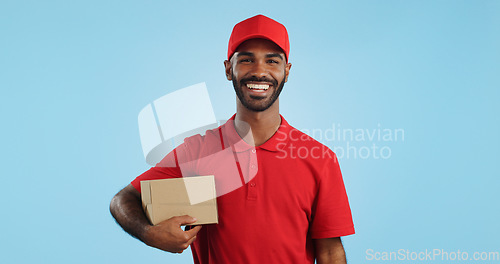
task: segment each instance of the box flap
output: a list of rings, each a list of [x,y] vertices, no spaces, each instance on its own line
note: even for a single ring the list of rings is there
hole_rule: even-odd
[[[145,209],[147,204],[151,204],[151,196],[150,181],[141,181],[140,184],[141,190],[141,194],[142,206],[145,211]]]

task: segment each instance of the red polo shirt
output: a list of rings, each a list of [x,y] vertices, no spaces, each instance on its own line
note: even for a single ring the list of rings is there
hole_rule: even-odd
[[[315,258],[312,239],[346,236],[355,233],[350,208],[338,162],[335,155],[330,149],[291,126],[281,116],[281,125],[277,132],[265,143],[257,147],[253,147],[243,141],[234,128],[234,115],[227,123],[216,129],[207,131],[205,136],[196,135],[187,139],[159,163],[132,181],[133,186],[140,192],[140,181],[198,175],[214,175],[216,183],[219,224],[204,225],[191,246],[195,263],[314,263]]]

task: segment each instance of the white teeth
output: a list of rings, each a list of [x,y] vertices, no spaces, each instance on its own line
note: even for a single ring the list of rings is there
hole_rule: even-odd
[[[246,84],[248,88],[253,89],[263,90],[267,90],[269,87],[269,85],[267,84]]]

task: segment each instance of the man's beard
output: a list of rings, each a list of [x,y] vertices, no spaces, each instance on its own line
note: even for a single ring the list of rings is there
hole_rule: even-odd
[[[283,88],[285,81],[286,75],[283,79],[279,84],[279,87],[276,79],[260,78],[253,77],[251,78],[246,78],[242,79],[238,82],[233,74],[232,79],[234,89],[239,99],[243,106],[252,111],[261,112],[266,110],[273,105],[278,98]],[[272,94],[268,97],[264,97],[250,96],[251,99],[249,101],[244,95],[242,90],[247,88],[242,88],[244,84],[251,81],[256,82],[268,82],[272,84],[274,90]]]

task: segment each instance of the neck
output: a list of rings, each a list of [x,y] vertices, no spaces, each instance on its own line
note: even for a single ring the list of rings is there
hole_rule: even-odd
[[[273,136],[278,129],[281,123],[281,118],[279,112],[279,99],[274,102],[274,104],[265,111],[259,112],[252,111],[243,106],[238,99],[237,106],[237,112],[235,118],[235,128],[239,135],[248,143],[256,146],[260,146]],[[252,138],[245,137],[246,134],[247,136],[250,128],[252,137]]]

